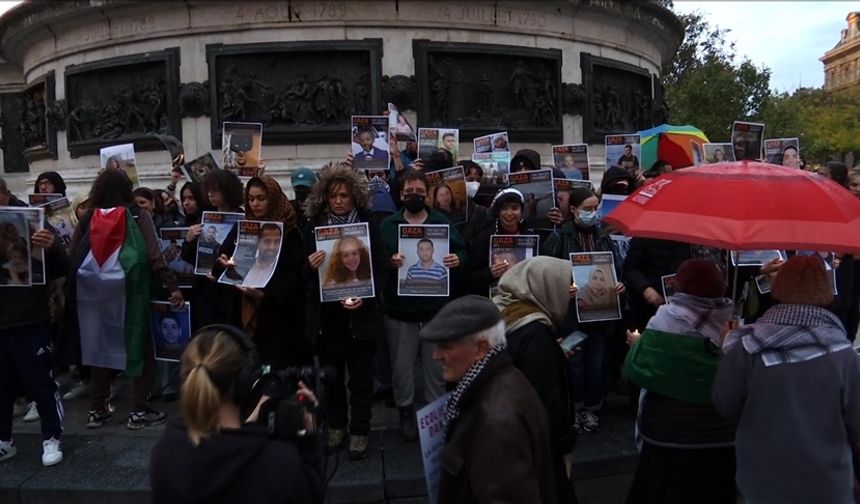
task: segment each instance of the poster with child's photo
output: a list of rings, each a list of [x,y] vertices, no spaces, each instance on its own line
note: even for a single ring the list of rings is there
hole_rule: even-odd
[[[737,161],[750,160],[758,160],[762,158],[764,124],[739,121],[733,123],[731,142],[735,160]]]
[[[463,223],[467,221],[468,198],[464,171],[462,165],[432,172],[426,174],[429,185],[429,192],[426,203],[430,207],[440,212],[455,224]]]
[[[553,229],[553,224],[548,218],[548,213],[555,205],[554,188],[552,174],[552,170],[539,170],[513,173],[508,176],[510,186],[515,188],[521,192],[525,198],[524,221],[525,226],[534,229]]]
[[[150,327],[156,361],[179,362],[184,351],[191,339],[191,313],[190,302],[185,302],[182,307],[177,308],[168,302],[158,301],[150,301]]]
[[[605,165],[606,169],[614,165],[622,167],[630,174],[637,177],[641,170],[640,163],[640,135],[636,134],[605,135]]]
[[[394,136],[398,142],[415,142],[416,140],[415,131],[405,116],[398,109],[393,103],[388,103],[388,112],[389,110],[388,120],[389,134]]]
[[[106,170],[120,170],[125,172],[132,184],[134,188],[139,187],[139,178],[136,164],[134,146],[132,143],[128,143],[104,148],[100,149],[100,161],[101,169]]]
[[[577,285],[576,300],[577,318],[579,322],[589,322],[611,320],[617,320],[621,318],[620,303],[616,290],[617,283],[614,264],[614,258],[612,252],[585,252],[569,254],[572,267],[572,280]]]
[[[800,168],[799,138],[780,138],[778,139],[769,139],[765,140],[765,158],[767,163],[781,165],[793,168]]]
[[[318,270],[321,302],[328,302],[346,300],[352,298],[371,298],[375,296],[369,228],[367,223],[318,227],[314,228],[316,251],[325,251],[325,258]]]
[[[212,154],[207,152],[203,155],[179,167],[181,172],[188,182],[198,182],[207,174],[219,169],[215,159]]]
[[[22,207],[0,207],[0,286],[15,287],[28,287],[32,285],[32,263],[29,221],[27,209]]]
[[[454,161],[458,160],[459,138],[459,129],[445,128],[419,128],[418,133],[418,159],[426,159],[438,151],[446,151],[450,153]]]
[[[385,170],[389,168],[390,157],[388,137],[388,130],[389,118],[385,116],[351,116],[351,148],[354,159],[354,169],[359,170]]]
[[[68,250],[71,244],[73,234],[78,224],[78,219],[68,199],[65,197],[52,201],[44,206],[45,212],[45,217],[47,221],[55,231],[64,247]]]
[[[237,244],[228,266],[217,281],[226,284],[259,289],[265,288],[272,276],[277,265],[280,254],[284,223],[280,222],[240,220],[237,224]]]
[[[254,177],[259,175],[262,144],[263,125],[259,123],[224,122],[222,128],[222,165],[223,169],[232,171],[242,177]]]
[[[562,171],[567,179],[590,181],[588,153],[588,148],[587,144],[567,144],[552,146],[554,165],[556,168]]]
[[[220,253],[219,249],[224,241],[231,232],[238,221],[244,219],[244,214],[238,213],[204,211],[201,220],[201,230],[197,242],[195,269],[195,275],[210,276]]]
[[[730,143],[707,143],[703,144],[705,163],[709,164],[734,161],[734,153]]]
[[[31,241],[30,245],[31,259],[31,285],[45,285],[46,280],[45,249],[37,245]],[[21,208],[21,211],[25,212],[30,236],[40,230],[45,228],[45,208]]]
[[[490,235],[489,266],[501,263],[506,263],[509,268],[520,262],[539,255],[539,235]],[[494,279],[491,283],[489,291],[490,299],[498,293],[498,279]]]
[[[483,171],[482,175],[481,182],[485,184],[494,184],[498,185],[507,184],[508,178],[510,172],[511,152],[488,152],[486,153],[476,153],[472,154],[472,161],[479,165]]]
[[[159,238],[161,250],[164,261],[176,277],[179,288],[192,288],[194,279],[194,265],[189,263],[182,259],[181,253],[189,227],[176,227],[168,228],[166,227],[159,229]]]
[[[450,282],[449,269],[442,264],[443,258],[449,254],[449,225],[416,225],[400,224],[399,229],[398,251],[404,258],[402,266],[398,270],[398,288],[397,295],[402,296],[428,296],[447,297],[450,293]]]

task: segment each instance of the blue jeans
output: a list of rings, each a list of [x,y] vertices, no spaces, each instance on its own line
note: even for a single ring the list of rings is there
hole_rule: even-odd
[[[578,408],[584,404],[586,409],[598,409],[602,402],[604,396],[603,377],[603,365],[605,349],[605,336],[604,331],[591,331],[581,326],[580,329],[590,336],[581,343],[580,349],[569,359],[568,363],[571,374],[571,382],[574,401]]]

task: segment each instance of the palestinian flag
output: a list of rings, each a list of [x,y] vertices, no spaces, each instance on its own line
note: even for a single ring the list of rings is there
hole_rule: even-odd
[[[139,376],[142,371],[149,330],[150,267],[143,236],[131,213],[124,207],[106,209],[96,209],[92,214],[88,229],[89,249],[77,270],[76,283],[77,310],[81,340],[82,364],[92,366],[126,371],[130,376]]]

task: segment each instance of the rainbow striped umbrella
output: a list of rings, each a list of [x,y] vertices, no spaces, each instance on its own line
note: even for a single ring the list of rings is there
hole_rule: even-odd
[[[669,162],[673,168],[681,168],[700,164],[704,158],[704,150],[702,145],[709,142],[707,136],[699,129],[690,125],[676,126],[678,125],[663,124],[647,130],[639,131],[641,148],[640,155],[640,165],[643,171],[647,171],[658,159]]]

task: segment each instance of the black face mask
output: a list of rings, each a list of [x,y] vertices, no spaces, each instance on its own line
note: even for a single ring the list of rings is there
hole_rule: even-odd
[[[422,195],[415,194],[411,194],[406,197],[403,202],[404,207],[411,213],[419,213],[425,208],[425,204],[426,196]]]

